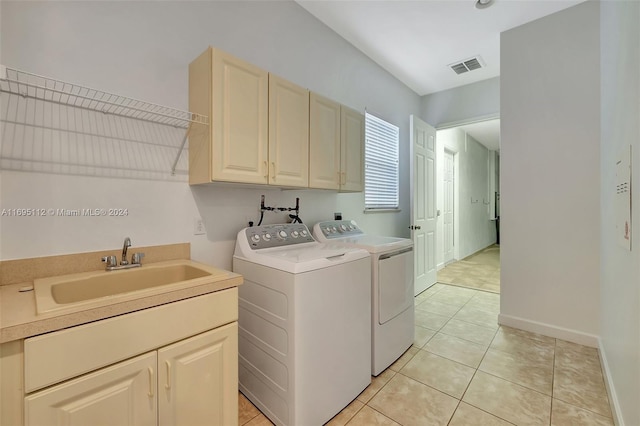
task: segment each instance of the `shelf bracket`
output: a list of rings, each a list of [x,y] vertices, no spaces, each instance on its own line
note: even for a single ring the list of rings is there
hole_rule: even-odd
[[[180,157],[185,145],[190,131],[192,126],[193,122],[189,122],[187,129],[183,138],[182,142],[175,159],[173,163],[171,171],[171,175],[174,176],[178,161],[179,161]]]

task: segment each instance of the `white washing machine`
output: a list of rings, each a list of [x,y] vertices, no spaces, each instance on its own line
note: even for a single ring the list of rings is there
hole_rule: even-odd
[[[244,284],[239,287],[239,387],[242,393],[276,425],[322,425],[350,403],[371,381],[371,298],[370,285],[371,271],[368,251],[360,249],[316,242],[305,224],[284,224],[245,228],[238,234],[233,261],[233,271],[244,276]]]
[[[348,247],[366,249],[370,254],[372,306],[371,326],[372,330],[372,375],[377,376],[395,361],[413,344],[415,331],[414,324],[415,319],[414,304],[414,263],[413,242],[409,239],[368,235],[363,232],[354,221],[335,220],[317,223],[313,228],[313,234],[318,241],[338,243]]]

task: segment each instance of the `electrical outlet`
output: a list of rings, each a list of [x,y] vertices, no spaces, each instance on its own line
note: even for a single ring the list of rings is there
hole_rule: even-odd
[[[206,232],[203,220],[200,218],[195,218],[194,221],[194,229],[193,231],[194,235],[201,235],[206,234]]]

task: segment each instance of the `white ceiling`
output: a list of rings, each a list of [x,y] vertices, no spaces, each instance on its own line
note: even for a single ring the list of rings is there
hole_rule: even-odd
[[[341,0],[295,0],[305,9],[421,96],[495,77],[500,75],[500,33],[507,30],[580,3],[585,0],[497,0],[487,9],[476,9],[474,0]],[[499,150],[499,119],[464,126],[465,131],[491,150]],[[484,68],[458,75],[448,66],[478,55],[484,60]]]
[[[295,0],[305,9],[421,96],[494,77],[500,76],[500,33],[507,30],[580,3],[585,0],[497,0],[488,8],[480,10],[475,7],[475,0],[371,0],[359,1]],[[447,65],[476,56],[480,54],[487,67],[458,75]]]

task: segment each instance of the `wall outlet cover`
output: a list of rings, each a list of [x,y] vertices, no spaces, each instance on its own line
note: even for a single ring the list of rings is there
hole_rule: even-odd
[[[195,218],[194,221],[194,232],[193,230],[194,235],[201,235],[206,234],[206,231],[203,220],[200,218]]]

